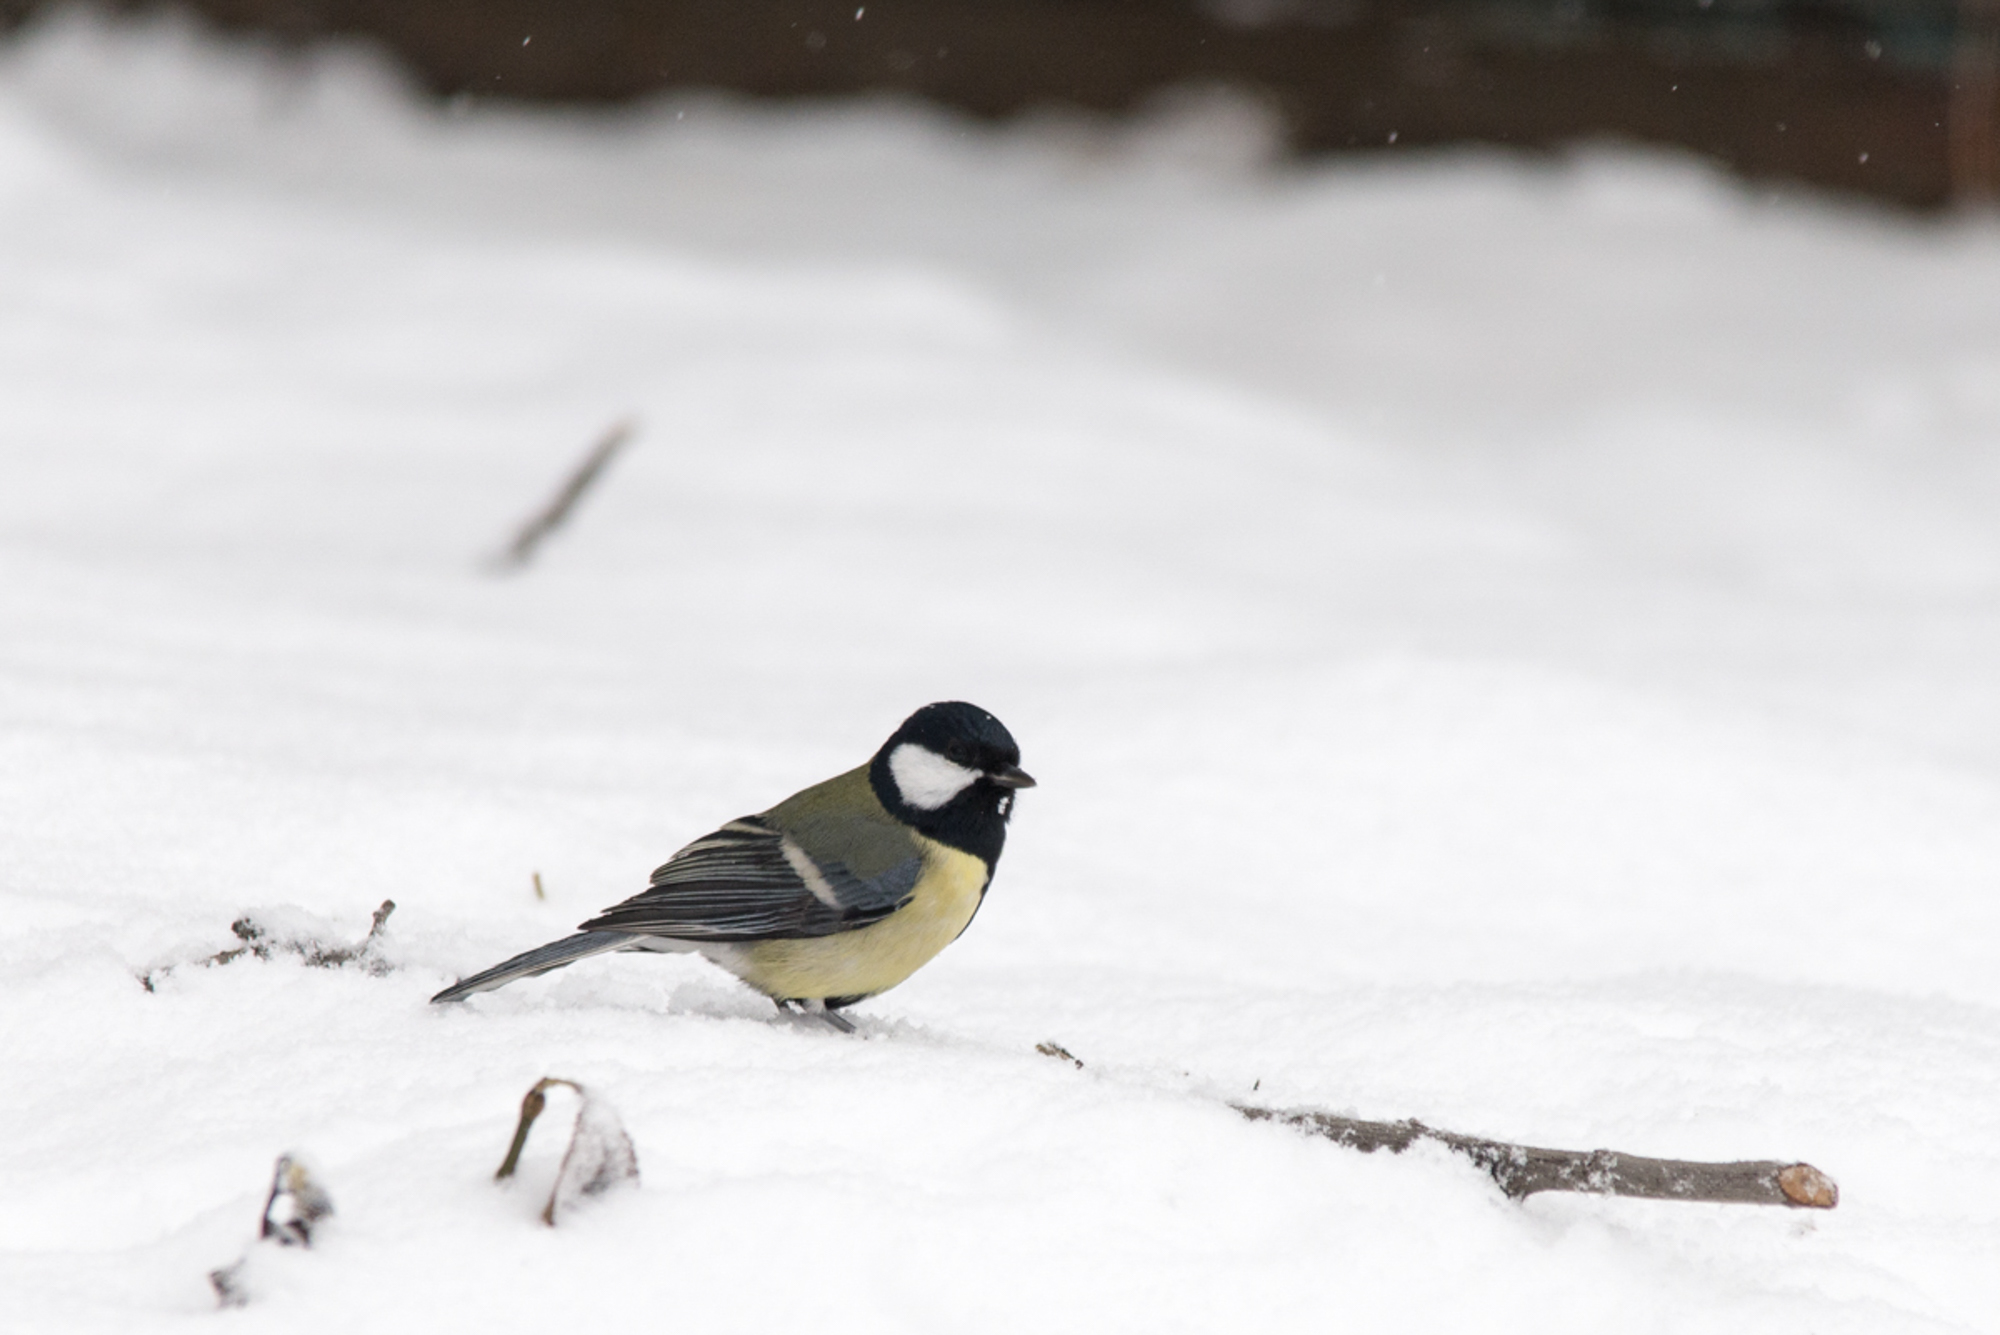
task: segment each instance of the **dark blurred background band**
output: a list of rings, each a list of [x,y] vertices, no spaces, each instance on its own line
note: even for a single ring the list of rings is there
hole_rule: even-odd
[[[436,94],[582,102],[624,101],[671,89],[719,89],[778,99],[900,91],[985,118],[1053,105],[1126,113],[1177,87],[1225,85],[1268,102],[1298,153],[1391,152],[1438,144],[1485,143],[1539,149],[1600,137],[1683,147],[1755,180],[1795,182],[1927,208],[1991,200],[2000,186],[2000,0],[1197,0],[294,0],[177,0],[176,5],[98,5],[126,15],[176,7],[224,29],[265,34],[285,43],[359,37],[385,48]],[[17,28],[61,7],[43,0],[0,0],[0,18]]]

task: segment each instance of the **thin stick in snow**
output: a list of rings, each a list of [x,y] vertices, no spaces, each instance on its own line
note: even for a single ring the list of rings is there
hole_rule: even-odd
[[[1649,1158],[1607,1150],[1575,1151],[1531,1147],[1439,1130],[1414,1119],[1394,1122],[1367,1121],[1311,1109],[1283,1110],[1233,1103],[1229,1107],[1251,1121],[1275,1121],[1368,1153],[1383,1149],[1398,1155],[1420,1140],[1433,1141],[1467,1157],[1489,1174],[1507,1197],[1518,1200],[1541,1192],[1562,1191],[1693,1202],[1762,1204],[1830,1210],[1838,1204],[1838,1187],[1831,1178],[1810,1164],[1772,1161],[1705,1162]],[[1036,1052],[1084,1068],[1084,1063],[1059,1043],[1038,1043]]]
[[[1606,1150],[1570,1151],[1518,1145],[1436,1129],[1419,1121],[1371,1122],[1313,1110],[1279,1110],[1232,1103],[1233,1108],[1251,1121],[1277,1121],[1365,1152],[1385,1149],[1398,1154],[1420,1140],[1434,1141],[1466,1156],[1489,1174],[1509,1198],[1518,1200],[1540,1192],[1563,1191],[1682,1201],[1777,1205],[1798,1208],[1832,1209],[1838,1204],[1838,1188],[1832,1179],[1810,1164],[1773,1161],[1706,1162],[1649,1158]]]
[[[630,440],[636,429],[636,423],[628,417],[616,423],[607,430],[546,505],[523,526],[507,549],[494,563],[501,569],[518,569],[528,565],[545,536],[565,522],[580,500],[602,473],[616,453]]]

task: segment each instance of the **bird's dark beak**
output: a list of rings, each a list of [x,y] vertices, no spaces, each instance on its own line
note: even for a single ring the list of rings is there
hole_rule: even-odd
[[[1009,764],[987,772],[985,777],[993,783],[1004,788],[1013,789],[1037,787],[1035,779],[1017,766]]]

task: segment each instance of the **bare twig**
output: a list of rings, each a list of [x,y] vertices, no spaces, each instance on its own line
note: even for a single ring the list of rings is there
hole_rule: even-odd
[[[636,422],[629,418],[616,422],[607,430],[546,505],[523,525],[507,549],[494,563],[501,570],[518,569],[527,565],[546,536],[565,522],[583,496],[599,477],[615,455],[632,437],[636,429]]]
[[[1680,1201],[1779,1205],[1797,1208],[1832,1209],[1840,1198],[1835,1181],[1810,1164],[1775,1161],[1704,1162],[1649,1158],[1607,1150],[1573,1151],[1525,1146],[1435,1129],[1415,1119],[1391,1122],[1366,1121],[1312,1109],[1281,1110],[1231,1102],[1230,1107],[1250,1121],[1270,1121],[1290,1126],[1367,1153],[1385,1149],[1398,1155],[1420,1140],[1438,1143],[1465,1156],[1489,1174],[1507,1197],[1518,1200],[1540,1192],[1563,1191]],[[1083,1068],[1083,1063],[1059,1043],[1038,1043],[1036,1052]]]
[[[1279,1110],[1232,1103],[1233,1109],[1252,1121],[1275,1121],[1368,1153],[1383,1149],[1399,1154],[1421,1139],[1439,1143],[1467,1157],[1490,1175],[1506,1196],[1517,1200],[1540,1192],[1563,1191],[1670,1200],[1777,1205],[1831,1210],[1838,1202],[1838,1188],[1831,1178],[1809,1164],[1774,1161],[1705,1162],[1650,1158],[1606,1150],[1570,1151],[1518,1145],[1436,1129],[1419,1121],[1371,1122],[1314,1110]]]

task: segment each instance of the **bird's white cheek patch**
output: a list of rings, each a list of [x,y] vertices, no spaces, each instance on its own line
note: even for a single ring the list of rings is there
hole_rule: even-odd
[[[889,768],[898,792],[906,804],[921,810],[935,810],[941,808],[980,777],[978,771],[957,764],[916,743],[903,743],[889,756]]]

